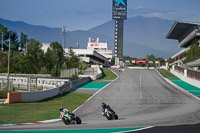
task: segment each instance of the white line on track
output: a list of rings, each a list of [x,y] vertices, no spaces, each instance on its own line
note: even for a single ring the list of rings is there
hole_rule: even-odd
[[[97,94],[109,85],[119,78],[118,74],[115,73],[115,72],[110,69],[115,75],[117,75],[117,78],[112,81],[108,84],[99,90],[94,94],[86,101],[81,105],[72,112],[75,112],[76,111],[80,108],[91,99]]]
[[[140,81],[139,87],[140,95],[140,99],[143,99],[141,87],[142,83],[142,79],[141,75],[137,74],[133,74],[139,77]]]
[[[35,122],[28,123],[16,124],[6,124],[0,125],[0,126],[4,126],[19,125],[23,125],[34,124],[45,123],[49,123],[54,122],[61,121],[61,119],[53,119],[51,120],[47,120]],[[112,81],[108,84],[102,88],[94,94],[92,95],[94,96],[92,96],[86,101],[81,105],[72,112],[74,112],[80,108],[81,107],[87,102],[91,99],[102,90],[105,88],[117,79],[119,78],[118,74],[115,73],[115,72],[111,70],[116,76],[117,74],[117,77],[116,79]]]
[[[150,127],[146,127],[138,129],[126,131],[116,132],[112,132],[115,133],[121,133],[134,132],[143,130],[155,127],[153,126],[148,126]]]
[[[163,77],[155,68],[155,72],[156,70],[158,74],[168,83],[173,86],[180,91],[193,98],[199,101],[200,101],[200,98],[187,91],[174,83],[168,79]]]

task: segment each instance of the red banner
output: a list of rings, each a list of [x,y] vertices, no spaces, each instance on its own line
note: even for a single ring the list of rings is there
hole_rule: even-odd
[[[142,60],[136,60],[136,64],[143,63],[141,64],[146,64],[146,61]]]

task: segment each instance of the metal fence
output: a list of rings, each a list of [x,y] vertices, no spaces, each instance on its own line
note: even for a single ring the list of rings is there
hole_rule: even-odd
[[[15,90],[20,91],[36,91],[41,90],[44,88],[41,86],[37,86],[37,84],[36,79],[33,79],[27,78],[28,82],[27,80],[27,84],[17,83],[15,83],[13,79],[8,79],[10,80],[3,78],[1,78],[0,81],[0,90],[5,90],[5,89],[9,91],[17,91]]]
[[[184,74],[184,68],[178,67],[180,66],[175,66],[175,71],[179,71],[177,72]]]
[[[200,81],[200,72],[195,71],[191,70],[187,70],[187,76],[189,77]]]
[[[188,68],[184,66],[184,68],[183,68],[179,66],[175,66],[175,71],[179,72],[177,73],[181,73],[181,74],[193,79],[198,80],[200,81],[200,72],[199,71],[195,71]]]

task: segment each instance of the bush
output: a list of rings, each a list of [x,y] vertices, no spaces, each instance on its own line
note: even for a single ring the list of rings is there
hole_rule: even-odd
[[[7,92],[9,91],[5,90],[1,90],[0,93],[0,98],[7,98]]]

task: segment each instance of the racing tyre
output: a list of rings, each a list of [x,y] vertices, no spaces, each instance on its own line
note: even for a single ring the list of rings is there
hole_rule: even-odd
[[[114,116],[116,120],[118,119],[118,115],[117,114]]]
[[[111,116],[110,118],[107,114],[106,117],[108,120],[111,120]]]
[[[81,124],[82,122],[80,118],[78,117],[76,117],[76,122],[77,124]]]
[[[68,119],[64,120],[63,118],[63,122],[67,125],[71,124],[70,123],[70,121]]]

